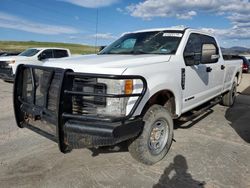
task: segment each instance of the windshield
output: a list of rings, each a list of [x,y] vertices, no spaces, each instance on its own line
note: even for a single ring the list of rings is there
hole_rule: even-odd
[[[157,31],[152,32],[130,33],[123,36],[112,44],[104,49],[98,54],[175,54],[177,50],[179,44],[181,40],[183,34],[179,31]]]
[[[39,52],[41,50],[35,49],[28,49],[18,55],[19,56],[24,56],[29,57],[33,56]]]

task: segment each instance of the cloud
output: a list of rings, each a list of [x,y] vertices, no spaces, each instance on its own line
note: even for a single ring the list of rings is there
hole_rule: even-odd
[[[121,8],[116,8],[116,12],[117,11],[121,13],[124,13],[124,10]]]
[[[118,0],[59,0],[57,1],[61,1],[73,4],[79,6],[87,8],[95,8],[106,7],[118,2]]]
[[[2,12],[0,12],[0,27],[3,28],[19,30],[33,33],[50,35],[67,34],[72,34],[79,33],[77,32],[79,31],[74,28],[65,26],[55,25],[51,25],[39,23],[31,21],[21,18],[17,17],[13,15]]]
[[[73,40],[78,39],[80,38],[76,36],[71,35],[73,36],[69,36],[69,39]]]
[[[213,33],[221,39],[226,40],[250,40],[250,0],[146,0],[136,3],[130,4],[122,10],[119,9],[118,11],[123,13],[124,12],[131,15],[131,16],[140,18],[146,20],[150,20],[156,17],[174,17],[178,19],[191,19],[194,17],[199,15],[199,13],[208,13],[213,14],[218,16],[222,16],[229,20],[231,24],[231,27],[223,29],[211,28],[204,28],[202,29]]]
[[[218,13],[223,14],[225,13],[230,14],[230,12],[234,12],[242,14],[249,14],[250,10],[250,2],[247,0],[216,0],[218,1],[212,0],[146,0],[136,4],[132,4],[128,5],[125,9],[131,16],[138,17],[144,19],[151,19],[155,17],[176,17],[180,19],[189,19],[197,15],[197,12],[202,11]]]
[[[192,19],[192,17],[197,15],[198,14],[194,11],[190,11],[186,13],[185,13],[176,14],[176,17],[180,19]]]
[[[96,38],[100,40],[113,40],[117,38],[117,37],[114,36],[110,33],[99,33],[97,34],[89,35],[88,38],[95,39]]]
[[[250,27],[244,28],[236,26],[233,26],[233,27],[225,29],[206,28],[203,28],[201,29],[207,32],[212,33],[218,37],[218,38],[223,39],[241,40],[250,39],[250,33],[249,31]]]
[[[234,23],[249,23],[250,21],[250,13],[246,14],[236,13],[234,13],[229,16],[227,18]]]

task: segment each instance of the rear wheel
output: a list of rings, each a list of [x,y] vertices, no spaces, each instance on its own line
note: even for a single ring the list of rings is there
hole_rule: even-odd
[[[226,93],[222,98],[222,105],[227,106],[233,106],[234,103],[236,98],[237,92],[237,78],[236,76],[232,85],[231,90]]]
[[[142,119],[145,123],[144,128],[140,136],[135,139],[129,146],[129,151],[133,158],[134,158],[138,161],[148,165],[151,165],[159,161],[164,158],[168,151],[171,145],[173,137],[173,121],[170,113],[163,107],[159,105],[152,105],[148,110]]]

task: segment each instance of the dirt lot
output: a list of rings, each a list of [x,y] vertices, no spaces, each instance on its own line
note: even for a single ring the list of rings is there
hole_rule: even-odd
[[[121,149],[117,151],[97,150],[90,151],[86,149],[76,150],[66,155],[59,152],[56,144],[26,129],[18,129],[15,124],[12,106],[12,84],[7,83],[0,81],[0,182],[0,187],[94,187],[179,187],[183,188],[190,187],[206,187],[245,188],[250,186],[250,96],[243,95],[250,84],[250,74],[244,76],[243,82],[239,88],[242,94],[237,97],[237,102],[234,107],[230,109],[217,105],[201,117],[192,122],[188,122],[182,125],[176,125],[175,129],[175,140],[169,153],[162,161],[153,166],[146,166],[138,163],[131,158],[128,152]]]

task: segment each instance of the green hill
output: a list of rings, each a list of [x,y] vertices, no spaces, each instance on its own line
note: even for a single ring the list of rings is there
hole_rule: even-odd
[[[74,54],[86,54],[93,53],[95,52],[95,48],[92,46],[82,45],[78,44],[64,43],[46,42],[27,41],[0,41],[0,51],[12,51],[19,52],[23,51],[28,48],[37,47],[57,47],[66,48],[70,49],[71,53]]]

